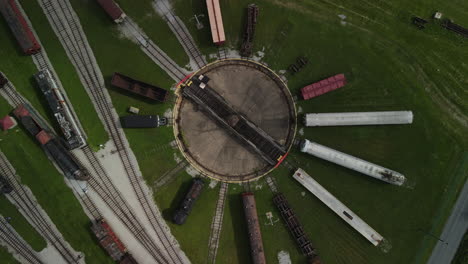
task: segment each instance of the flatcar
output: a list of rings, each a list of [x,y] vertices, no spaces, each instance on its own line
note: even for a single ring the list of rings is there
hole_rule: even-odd
[[[137,95],[142,96],[149,99],[162,102],[166,101],[169,94],[167,90],[132,78],[117,72],[113,74],[111,81],[111,85],[118,88],[122,89]]]
[[[9,184],[8,180],[1,175],[0,176],[0,194],[5,194],[9,193],[14,190],[13,189],[11,185]]]
[[[258,11],[258,7],[254,4],[250,4],[247,9],[247,20],[245,25],[245,29],[243,41],[241,48],[240,54],[244,57],[248,57],[252,55],[253,44],[253,40],[257,21]]]
[[[220,5],[219,0],[206,0],[206,2],[208,13],[210,24],[213,43],[217,45],[221,45],[225,43],[226,40],[225,35],[222,17]]]
[[[86,142],[82,135],[81,131],[63,95],[51,74],[48,70],[42,70],[35,74],[34,77],[47,102],[49,107],[60,127],[68,148],[73,149],[82,147],[86,145]]]
[[[258,217],[257,212],[255,198],[253,193],[249,192],[241,193],[244,208],[245,218],[248,228],[248,233],[250,242],[251,254],[252,259],[254,264],[266,264],[266,261],[262,239],[261,231]]]
[[[308,257],[309,263],[314,264],[320,264],[321,262],[319,257],[315,249],[308,238],[303,229],[295,213],[290,206],[285,196],[281,193],[276,193],[273,199],[274,203],[278,209],[290,233],[293,237],[300,249],[303,254]]]
[[[115,23],[119,23],[123,21],[125,19],[126,15],[115,1],[111,0],[96,0],[99,4],[105,11],[109,16]]]
[[[46,153],[57,165],[67,177],[84,181],[90,178],[88,171],[79,164],[64,146],[62,141],[54,136],[49,130],[43,122],[38,119],[29,106],[25,105],[19,105],[14,111],[14,115],[30,134],[32,136],[36,139]]]
[[[20,10],[17,5],[15,0],[0,0],[0,11],[7,23],[24,53],[28,55],[34,54],[40,51],[41,47],[27,23]]]
[[[197,200],[200,195],[203,188],[204,184],[203,180],[200,178],[197,178],[193,179],[192,184],[189,190],[185,196],[184,199],[177,210],[175,212],[173,216],[173,222],[176,224],[180,225],[184,224],[194,205],[196,200]]]

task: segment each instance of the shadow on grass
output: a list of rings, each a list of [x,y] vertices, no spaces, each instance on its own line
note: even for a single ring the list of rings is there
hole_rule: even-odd
[[[162,211],[162,215],[165,220],[168,221],[172,222],[172,218],[175,212],[183,200],[190,187],[192,183],[192,179],[183,182],[173,198],[169,208],[167,208]],[[191,216],[187,217],[190,218],[190,217]]]
[[[228,196],[229,206],[230,212],[232,219],[232,226],[234,237],[234,242],[233,246],[235,247],[238,259],[238,263],[248,264],[252,263],[250,255],[250,246],[248,238],[248,232],[247,227],[245,221],[243,208],[242,204],[242,200],[240,194],[234,194]]]

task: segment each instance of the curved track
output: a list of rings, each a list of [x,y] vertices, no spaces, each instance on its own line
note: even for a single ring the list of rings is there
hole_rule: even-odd
[[[132,32],[132,34],[139,44],[141,49],[159,66],[172,78],[177,82],[183,79],[188,73],[184,70],[176,63],[165,53],[153,42],[147,37],[135,23],[135,22],[128,17],[127,16],[121,24],[122,27],[126,27],[128,31]]]
[[[55,32],[65,49],[67,54],[77,70],[81,80],[92,98],[98,114],[100,114],[106,128],[114,142],[123,165],[138,199],[145,213],[163,246],[163,250],[167,252],[169,259],[166,263],[184,263],[185,261],[175,247],[173,240],[167,233],[169,232],[159,212],[156,211],[154,204],[150,196],[145,194],[140,177],[137,170],[134,166],[128,149],[122,129],[119,127],[117,118],[108,94],[105,90],[104,81],[93,54],[80,25],[77,17],[68,1],[39,0],[40,3],[45,13]],[[164,253],[161,249],[159,253]]]
[[[21,238],[5,220],[0,214],[0,240],[3,240],[10,248],[14,250],[16,254],[20,255],[27,263],[32,264],[43,264],[36,252]]]
[[[59,253],[63,258],[66,263],[79,263],[80,256],[76,256],[74,252],[69,247],[69,246],[60,235],[59,231],[50,225],[51,220],[46,218],[39,207],[37,201],[33,198],[31,193],[22,185],[16,177],[16,173],[9,163],[5,156],[0,151],[0,172],[6,178],[13,189],[12,193],[6,194],[29,220],[35,228]]]

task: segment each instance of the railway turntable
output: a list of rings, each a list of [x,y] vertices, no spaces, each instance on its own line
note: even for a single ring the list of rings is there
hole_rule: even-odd
[[[184,157],[203,175],[226,182],[240,182],[254,180],[268,173],[281,163],[287,155],[294,139],[296,128],[296,113],[293,99],[286,84],[272,71],[265,66],[252,61],[239,59],[229,59],[215,62],[204,67],[192,75],[177,91],[178,96],[174,111],[174,131],[177,143]]]

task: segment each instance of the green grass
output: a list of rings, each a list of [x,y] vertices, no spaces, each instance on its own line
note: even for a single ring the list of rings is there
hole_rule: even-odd
[[[126,14],[132,18],[140,26],[150,39],[171,57],[178,64],[183,67],[189,63],[189,58],[175,36],[170,29],[165,20],[158,15],[152,6],[153,0],[142,0],[138,1],[126,0],[117,1]]]
[[[58,229],[64,237],[74,249],[83,252],[86,256],[87,263],[112,263],[112,261],[99,246],[95,241],[93,236],[89,228],[90,221],[83,211],[82,207],[76,199],[69,187],[65,184],[63,176],[59,173],[45,155],[43,151],[27,133],[21,128],[16,128],[0,135],[0,147],[15,169],[20,177],[22,183],[30,187],[38,202],[47,213]],[[4,117],[11,109],[3,99],[0,99],[0,115]],[[26,226],[20,227],[18,225],[20,234],[29,231],[22,229]]]
[[[142,52],[137,45],[129,40],[121,38],[116,25],[109,23],[108,18],[97,3],[91,1],[84,3],[82,1],[74,0],[72,4],[80,19],[104,77],[115,108],[119,116],[128,115],[127,109],[131,106],[139,107],[141,114],[162,114],[173,106],[170,102],[164,103],[151,102],[113,88],[109,85],[111,76],[115,72],[119,72],[143,81],[154,84],[169,90],[174,81]],[[169,143],[174,140],[173,136],[172,127],[163,127],[155,129],[126,129],[125,131],[131,147],[137,158],[145,180],[151,183],[165,172],[175,166],[174,156],[175,150],[169,147]]]
[[[452,264],[467,264],[468,262],[468,232],[466,232],[463,239],[460,244],[456,254],[453,261],[452,260]]]
[[[297,103],[303,112],[375,111],[382,110],[412,110],[415,115],[414,123],[408,126],[322,128],[304,128],[304,137],[401,172],[406,175],[412,188],[399,188],[383,184],[356,173],[294,151],[289,158],[294,160],[385,237],[389,240],[394,248],[386,254],[374,247],[345,224],[310,194],[300,195],[305,190],[290,178],[290,172],[278,176],[278,182],[298,214],[325,263],[424,263],[435,241],[423,233],[428,232],[439,233],[449,213],[457,192],[468,175],[459,172],[466,162],[463,153],[467,149],[466,126],[460,125],[458,113],[467,113],[466,76],[468,54],[467,41],[441,28],[434,22],[421,31],[410,24],[411,14],[428,17],[437,9],[460,24],[468,24],[468,17],[460,6],[467,6],[462,0],[449,3],[417,1],[409,3],[402,1],[383,2],[341,1],[299,1],[257,1],[260,11],[254,46],[257,51],[264,50],[266,54],[264,60],[276,71],[287,68],[299,55],[307,56],[310,62],[301,73],[289,77],[288,86],[295,95],[302,86],[340,72],[345,73],[350,82],[345,88],[309,101]],[[221,1],[227,38],[231,47],[239,47],[245,9],[249,1],[226,1]],[[203,1],[176,1],[176,13],[185,19],[206,9]],[[249,250],[241,249],[233,250],[227,246],[218,251],[223,261],[245,261]],[[209,30],[197,32],[192,26],[191,31],[204,52],[211,50]],[[279,249],[285,246],[266,245],[268,260],[274,260]],[[222,239],[226,244],[238,235],[230,228],[223,230]],[[300,259],[297,250],[289,250],[292,260]],[[256,197],[261,205],[266,194],[260,191]],[[340,25],[339,13],[346,15],[346,25]],[[287,233],[278,233],[279,241],[289,238]]]
[[[184,171],[178,174],[174,181],[160,189],[155,195],[155,199],[174,236],[178,239],[182,249],[188,256],[192,263],[204,263],[208,255],[208,250],[206,246],[209,240],[211,222],[216,206],[219,190],[219,184],[214,188],[209,187],[209,180],[205,180],[205,185],[202,192],[185,224],[180,226],[172,223],[172,217],[174,212],[178,207],[192,183],[192,177]]]
[[[3,194],[0,198],[0,214],[4,217],[11,217],[10,224],[16,231],[34,250],[38,252],[45,248],[47,245],[46,241],[42,238],[23,216],[18,210]]]
[[[20,264],[13,256],[13,255],[8,252],[7,249],[2,246],[0,246],[0,258],[4,264]]]
[[[33,25],[42,43],[43,47],[47,51],[48,56],[56,71],[71,102],[88,137],[88,143],[95,148],[99,145],[104,143],[108,140],[108,136],[97,114],[87,93],[82,85],[74,68],[67,56],[62,46],[52,29],[37,1],[20,1]],[[42,106],[47,109],[47,103],[42,100]],[[36,94],[41,100],[43,96],[37,92]],[[37,86],[30,88],[40,91]]]

